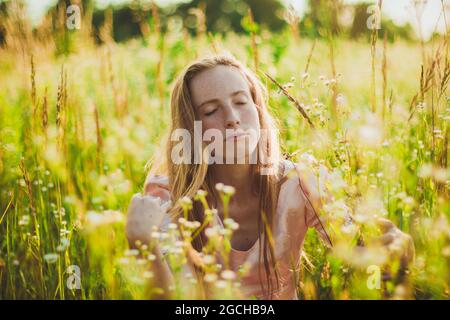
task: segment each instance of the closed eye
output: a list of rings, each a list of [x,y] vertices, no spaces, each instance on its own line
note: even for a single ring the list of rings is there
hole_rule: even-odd
[[[212,115],[217,109],[215,109],[209,112],[205,113],[206,116]]]

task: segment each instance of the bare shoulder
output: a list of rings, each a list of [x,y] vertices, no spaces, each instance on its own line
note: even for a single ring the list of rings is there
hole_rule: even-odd
[[[303,197],[301,195],[301,191],[299,185],[299,176],[296,170],[296,163],[290,160],[284,159],[281,162],[281,167],[282,173],[281,177],[279,181],[279,202],[282,207],[286,205],[299,207],[302,206],[303,201]]]
[[[149,173],[146,178],[145,184],[151,184],[158,185],[165,188],[168,188],[168,175],[156,174]]]
[[[319,162],[315,157],[307,153],[303,153],[298,161],[287,160],[283,160],[284,171],[284,175],[282,183],[282,187],[299,189],[309,197],[316,199],[323,197],[326,193],[326,188],[327,180],[331,177],[327,167]]]

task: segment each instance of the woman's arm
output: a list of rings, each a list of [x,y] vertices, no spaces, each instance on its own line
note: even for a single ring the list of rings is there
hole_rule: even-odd
[[[357,228],[351,213],[351,209],[344,203],[336,201],[332,194],[327,190],[332,178],[327,168],[323,165],[316,165],[315,168],[304,162],[300,162],[296,164],[296,168],[299,175],[299,184],[305,199],[306,213],[306,223],[308,227],[312,227],[316,229],[324,242],[330,247],[339,240],[339,232],[334,232],[327,227],[327,223],[339,219],[341,225],[348,229]],[[389,219],[378,217],[375,222],[380,228],[382,235],[372,241],[385,247],[390,254],[399,258],[406,265],[414,260],[415,252],[413,240],[411,236],[403,232],[393,224]],[[334,213],[335,217],[320,216],[321,210],[325,206],[332,206],[334,205],[339,213]],[[358,245],[355,249],[355,253],[360,254],[366,249]]]
[[[138,194],[134,195],[129,206],[126,224],[126,234],[130,247],[136,248],[138,243],[149,245],[150,243],[152,230],[154,226],[160,227],[167,215],[166,213],[171,205],[170,194],[164,183],[164,178],[159,176],[149,176],[146,182],[144,195]],[[158,243],[151,245],[152,251],[156,258],[152,263],[152,270],[155,274],[154,281],[154,285],[159,288],[163,289],[164,292],[154,298],[164,299],[169,297],[169,288],[173,283],[174,279],[168,263],[166,261]]]

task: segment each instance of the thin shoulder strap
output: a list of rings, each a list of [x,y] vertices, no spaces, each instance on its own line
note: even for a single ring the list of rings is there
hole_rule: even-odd
[[[280,185],[286,181],[289,177],[288,178],[288,173],[292,171],[295,167],[295,163],[287,159],[283,159],[283,165],[282,174],[280,180]]]
[[[288,172],[293,169],[294,167],[297,174],[298,179],[300,188],[306,200],[310,205],[311,208],[315,215],[317,220],[318,220],[322,230],[326,236],[327,239],[331,247],[333,246],[331,239],[322,222],[314,206],[307,193],[304,189],[302,180],[298,171],[295,167],[295,163],[290,160],[286,160],[285,164],[286,163],[290,163],[289,164],[286,168],[290,168]],[[285,173],[286,175],[286,170]]]

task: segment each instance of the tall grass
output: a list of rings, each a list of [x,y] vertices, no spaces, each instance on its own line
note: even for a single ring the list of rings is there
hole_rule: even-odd
[[[376,215],[385,215],[414,237],[417,257],[408,274],[401,274],[399,266],[387,266],[381,290],[367,288],[367,265],[377,262],[377,251],[371,257],[348,255],[349,244],[327,250],[313,231],[308,233],[304,249],[310,259],[295,277],[300,297],[306,299],[402,298],[449,299],[449,204],[450,173],[448,165],[448,124],[450,119],[448,42],[444,37],[429,43],[383,42],[383,59],[376,58],[376,36],[369,43],[338,38],[294,41],[289,31],[273,34],[257,28],[249,11],[247,35],[228,34],[224,37],[185,34],[180,40],[179,30],[149,33],[147,41],[132,40],[125,44],[117,44],[110,38],[112,26],[107,24],[102,34],[107,44],[101,47],[81,44],[75,34],[69,35],[75,52],[65,57],[52,54],[59,46],[48,40],[43,46],[36,42],[28,50],[17,34],[0,52],[0,299],[101,299],[162,297],[150,268],[155,258],[149,247],[141,246],[139,250],[129,250],[124,235],[125,212],[132,194],[142,191],[145,164],[154,154],[168,125],[170,83],[186,62],[198,56],[226,48],[262,74],[270,91],[270,106],[280,121],[284,152],[294,158],[299,154],[311,154],[329,167],[333,178],[330,188],[337,200],[323,209],[331,217],[339,217],[342,202],[349,204],[360,227],[360,240],[374,232],[369,220]],[[176,286],[163,296],[172,298],[203,297],[239,297],[239,275],[217,267],[214,251],[229,252],[229,240],[236,225],[228,219],[226,231],[221,233],[212,226],[182,220],[165,232],[155,230],[154,237],[169,250],[168,260],[175,274]],[[196,291],[197,279],[182,276],[182,266],[189,259],[203,269],[205,290]],[[210,227],[211,242],[199,256],[189,245],[190,239],[198,234],[199,227]],[[338,226],[334,231],[350,237],[353,233]],[[201,192],[197,199],[184,199],[188,211],[190,201],[202,201]],[[70,266],[79,266],[81,275],[73,275]],[[66,285],[80,279],[80,289]],[[286,48],[281,51],[278,45],[286,41]]]

